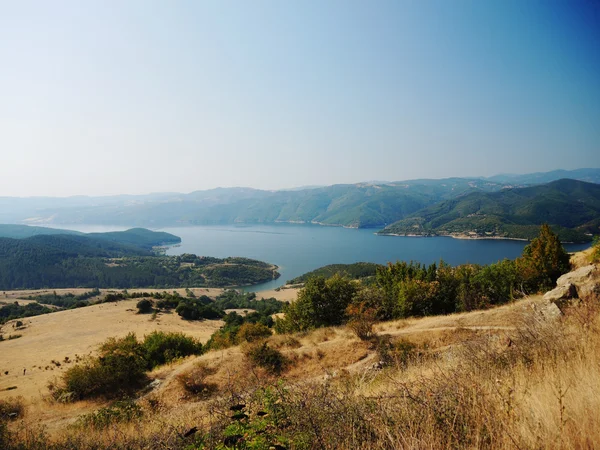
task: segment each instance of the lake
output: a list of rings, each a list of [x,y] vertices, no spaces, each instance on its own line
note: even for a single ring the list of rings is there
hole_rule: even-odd
[[[464,240],[445,237],[411,237],[377,236],[374,229],[351,229],[313,225],[278,224],[274,225],[258,225],[179,227],[171,227],[160,229],[182,237],[182,245],[169,248],[166,254],[173,255],[188,253],[218,257],[239,256],[265,261],[278,265],[281,277],[277,280],[248,288],[256,291],[270,289],[283,285],[286,281],[322,266],[335,263],[373,262],[383,264],[400,260],[408,261],[412,260],[428,264],[442,260],[452,265],[467,263],[488,264],[506,258],[513,259],[521,255],[526,242],[510,240]],[[587,248],[590,244],[571,244],[564,247],[569,251],[577,251]]]
[[[452,265],[467,263],[488,264],[506,258],[513,259],[520,256],[527,242],[511,240],[464,240],[445,237],[411,237],[377,236],[374,229],[350,229],[315,225],[288,224],[242,225],[167,227],[155,231],[166,231],[182,238],[181,244],[167,249],[167,255],[176,255],[184,253],[218,257],[239,256],[262,260],[279,266],[280,279],[246,288],[253,291],[272,289],[281,286],[288,280],[325,265],[337,263],[352,263],[362,261],[383,264],[400,260],[408,261],[412,260],[427,264],[443,260]],[[86,225],[72,226],[57,226],[83,232],[121,231],[127,228],[119,227]],[[577,251],[588,248],[590,244],[569,244],[564,246],[569,251]]]

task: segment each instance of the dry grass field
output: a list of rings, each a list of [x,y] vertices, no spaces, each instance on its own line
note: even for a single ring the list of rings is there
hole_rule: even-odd
[[[18,330],[13,330],[11,321],[3,327],[7,334],[20,334],[21,338],[0,342],[0,399],[13,395],[19,395],[29,400],[39,398],[47,393],[46,386],[49,380],[58,375],[80,358],[93,352],[101,342],[112,336],[121,337],[132,331],[140,337],[155,330],[183,332],[204,341],[223,323],[219,321],[206,321],[200,322],[184,321],[176,313],[159,313],[154,321],[151,314],[136,314],[136,300],[128,300],[115,303],[106,303],[22,319],[25,328]],[[17,389],[7,391],[11,386]]]
[[[149,376],[156,381],[154,389],[141,395],[136,402],[145,414],[139,419],[103,427],[83,429],[76,425],[78,418],[108,404],[102,401],[85,401],[63,404],[50,400],[44,384],[73,363],[63,364],[66,355],[70,360],[92,352],[103,339],[133,331],[140,337],[153,330],[182,331],[205,341],[221,322],[188,323],[171,314],[159,315],[153,322],[148,315],[135,315],[135,301],[99,305],[27,319],[22,338],[1,343],[1,362],[10,373],[0,375],[0,389],[17,386],[16,390],[0,392],[0,400],[22,395],[25,408],[23,418],[9,425],[19,440],[36,447],[35,430],[45,429],[44,443],[51,440],[66,448],[233,448],[224,446],[223,436],[242,436],[242,441],[267,449],[276,441],[286,448],[333,448],[404,449],[471,448],[516,449],[535,448],[572,449],[600,447],[600,314],[600,306],[595,296],[565,307],[561,316],[549,316],[543,312],[548,303],[539,295],[488,310],[442,316],[405,319],[375,325],[376,340],[362,341],[347,327],[322,328],[308,333],[270,336],[267,344],[280,352],[288,363],[282,375],[275,376],[249,360],[249,344],[211,352],[156,368]],[[229,407],[242,402],[250,415],[241,422],[231,422]],[[222,441],[184,436],[193,427]],[[199,393],[190,392],[185,383],[191,379],[200,380],[203,390]],[[275,412],[285,414],[285,426],[278,425]],[[62,365],[46,371],[53,358]],[[267,410],[265,419],[252,415]],[[258,445],[269,435],[270,443]]]

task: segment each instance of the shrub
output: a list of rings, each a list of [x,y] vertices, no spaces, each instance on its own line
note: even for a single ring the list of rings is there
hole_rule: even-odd
[[[104,429],[116,423],[127,423],[140,418],[143,416],[143,412],[140,406],[132,401],[119,401],[110,406],[105,407],[91,413],[83,415],[77,420],[77,425],[84,428]]]
[[[346,313],[350,319],[347,325],[356,335],[360,340],[368,340],[372,338],[373,334],[373,325],[375,324],[377,317],[377,309],[366,306],[366,304],[361,302],[362,303],[354,303],[348,306]]]
[[[594,236],[592,247],[592,252],[590,256],[590,260],[593,264],[594,263],[600,262],[600,236],[596,235],[598,236]]]
[[[269,373],[278,375],[286,369],[289,364],[289,360],[279,351],[268,346],[266,342],[261,343],[248,346],[244,351],[245,355],[252,364],[264,368]]]
[[[216,390],[216,385],[211,383],[206,382],[206,377],[212,375],[217,372],[215,368],[209,368],[205,363],[198,363],[191,371],[178,375],[177,380],[187,392],[197,395],[202,394],[206,395]]]
[[[98,357],[88,359],[85,363],[71,367],[63,374],[61,384],[52,383],[48,386],[54,398],[63,401],[75,400],[93,397],[103,396],[107,398],[113,398],[132,393],[141,386],[147,380],[146,371],[177,358],[202,352],[202,345],[194,339],[181,333],[175,333],[153,332],[145,337],[143,344],[137,341],[135,334],[131,333],[122,339],[110,338],[101,345]]]
[[[25,410],[22,397],[18,397],[16,398],[10,397],[4,400],[0,400],[0,423],[4,420],[10,420],[18,418],[23,416]]]
[[[241,325],[237,333],[237,341],[240,343],[244,341],[249,342],[254,342],[268,337],[272,335],[271,330],[266,326],[262,324],[258,323],[245,323]]]
[[[417,356],[417,346],[414,344],[406,340],[401,340],[392,344],[388,335],[378,339],[377,345],[377,349],[378,356],[381,362],[386,365],[394,364],[399,368],[406,368],[411,361]]]
[[[139,314],[143,314],[150,313],[153,311],[153,302],[147,299],[141,299],[136,305]]]
[[[167,363],[177,358],[202,353],[202,344],[193,338],[182,333],[171,332],[167,333],[160,331],[155,331],[145,337],[142,347],[144,357],[147,362],[148,369]]]
[[[156,303],[156,307],[160,309],[170,309],[177,308],[180,302],[180,298],[172,298],[171,297],[167,298],[159,299]]]
[[[184,319],[189,320],[198,320],[207,319],[211,320],[223,318],[223,312],[211,306],[204,306],[199,300],[186,300],[184,301],[180,301],[175,311]]]
[[[230,327],[222,328],[214,332],[211,336],[209,340],[205,345],[205,348],[213,350],[223,349],[228,348],[232,346],[237,344],[237,333],[240,327],[235,325],[234,327]]]
[[[62,386],[49,386],[55,399],[82,399],[91,397],[104,396],[108,398],[115,397],[129,393],[136,389],[146,380],[145,371],[147,367],[147,362],[143,354],[143,348],[132,332],[125,337],[120,339],[111,338],[101,345],[98,357],[90,359],[84,364],[71,367],[62,375]]]

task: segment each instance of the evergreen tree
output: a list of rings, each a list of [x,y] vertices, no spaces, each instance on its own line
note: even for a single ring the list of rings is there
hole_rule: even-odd
[[[539,236],[532,240],[530,244],[526,246],[523,252],[523,256],[519,261],[519,266],[526,284],[529,289],[535,291],[552,289],[555,285],[556,281],[562,274],[567,273],[570,269],[569,255],[564,249],[559,240],[556,234],[554,234],[548,224],[542,224]]]

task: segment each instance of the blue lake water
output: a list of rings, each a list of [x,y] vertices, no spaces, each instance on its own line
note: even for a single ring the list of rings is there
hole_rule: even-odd
[[[270,289],[283,285],[288,280],[325,265],[337,263],[370,262],[383,264],[399,260],[416,261],[429,264],[442,259],[452,265],[467,263],[489,264],[505,258],[512,259],[518,257],[527,243],[523,241],[503,240],[463,240],[446,237],[411,237],[377,236],[374,229],[350,229],[309,225],[278,224],[274,225],[182,227],[161,229],[183,238],[181,245],[168,249],[167,254],[192,253],[217,257],[242,256],[269,262],[278,265],[281,276],[278,280],[251,287],[252,291]],[[565,245],[568,251],[575,251],[587,248],[589,244]]]
[[[262,260],[278,265],[281,276],[278,280],[247,288],[254,291],[270,289],[283,285],[288,280],[325,265],[337,263],[370,262],[383,264],[400,260],[408,261],[412,260],[428,264],[442,260],[452,265],[467,263],[488,264],[506,258],[512,259],[518,257],[527,243],[523,241],[503,240],[463,240],[446,237],[411,237],[377,236],[374,229],[351,229],[313,225],[277,224],[273,225],[245,225],[178,227],[170,227],[159,229],[181,237],[181,245],[168,248],[167,254],[174,255],[185,253],[217,257],[238,256]],[[69,228],[84,232],[119,231],[124,227],[82,226],[56,226],[62,228]],[[590,244],[569,244],[564,247],[569,251],[577,251],[587,248]]]

